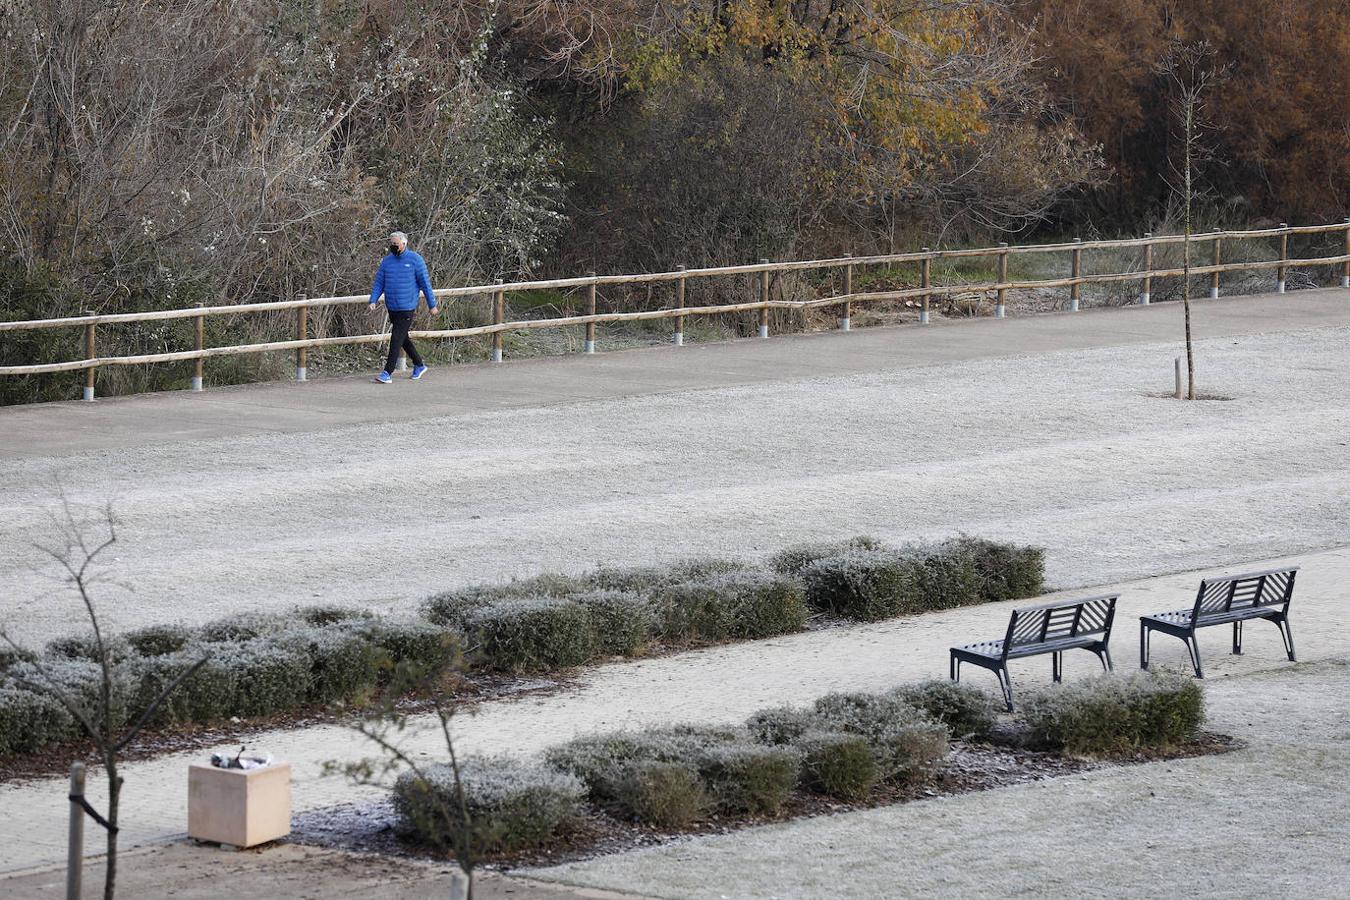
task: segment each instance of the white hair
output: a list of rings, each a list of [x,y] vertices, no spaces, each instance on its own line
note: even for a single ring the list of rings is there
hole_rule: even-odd
[[[400,231],[395,231],[390,233],[389,238],[392,242],[403,244],[407,244],[408,238],[404,232]]]

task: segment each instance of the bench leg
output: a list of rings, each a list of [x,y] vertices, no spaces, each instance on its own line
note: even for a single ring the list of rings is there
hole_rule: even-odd
[[[995,671],[1005,700],[1007,711],[1010,713],[1014,711],[1011,676],[1006,667]]]
[[[960,662],[956,656],[953,653],[950,660],[949,672],[950,680],[959,684],[960,676]]]
[[[1233,621],[1233,646],[1232,653],[1235,655],[1240,655],[1242,651],[1242,620]]]
[[[1141,626],[1140,641],[1140,661],[1141,669],[1147,670],[1149,665],[1149,652],[1150,646],[1151,630],[1145,626]]]
[[[1062,682],[1063,668],[1062,652],[1052,652],[1052,678],[1054,682],[1058,683]]]
[[[1099,661],[1103,666],[1105,672],[1110,672],[1113,668],[1112,661],[1109,652],[1109,648],[1103,645],[1099,651],[1096,651]]]
[[[1204,678],[1203,674],[1198,643],[1194,632],[1188,638],[1184,639],[1194,667],[1197,678]]]
[[[1280,629],[1288,657],[1291,662],[1296,660],[1292,636],[1289,623],[1287,618],[1278,619],[1276,623]]]

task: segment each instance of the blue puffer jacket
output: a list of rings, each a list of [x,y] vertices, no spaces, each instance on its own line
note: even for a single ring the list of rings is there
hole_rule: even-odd
[[[376,304],[383,293],[386,307],[390,311],[414,311],[419,305],[418,289],[425,294],[429,308],[435,309],[437,305],[430,282],[428,270],[423,258],[416,252],[406,249],[400,254],[388,253],[381,262],[375,277],[370,298],[370,304]]]

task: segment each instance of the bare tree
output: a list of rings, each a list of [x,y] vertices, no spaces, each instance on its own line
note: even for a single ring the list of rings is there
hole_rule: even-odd
[[[123,779],[118,770],[118,756],[141,732],[166,699],[208,660],[204,657],[183,671],[154,697],[130,726],[124,728],[118,720],[114,669],[116,662],[113,648],[102,631],[93,597],[94,588],[108,580],[100,568],[101,559],[117,541],[117,520],[110,502],[103,507],[97,520],[79,520],[63,493],[59,526],[61,543],[38,547],[56,563],[63,581],[77,593],[93,632],[94,660],[99,667],[100,677],[96,696],[92,704],[57,677],[41,656],[25,649],[0,627],[0,640],[30,662],[32,675],[20,675],[19,685],[53,698],[71,715],[91,741],[103,766],[108,785],[108,808],[103,818],[86,806],[87,811],[105,828],[106,838],[105,900],[113,900],[117,874],[118,826]]]
[[[428,791],[433,811],[445,833],[451,836],[453,853],[466,878],[463,900],[473,900],[477,853],[473,839],[473,828],[462,778],[461,761],[456,749],[451,727],[458,708],[453,698],[454,684],[458,676],[458,665],[454,663],[437,668],[420,667],[406,661],[388,662],[394,673],[377,699],[347,723],[349,727],[375,744],[382,756],[344,763],[332,761],[325,764],[325,772],[344,774],[357,784],[387,786],[388,776],[404,770],[429,786],[434,781],[427,767],[401,746],[401,736],[422,713],[419,707],[409,705],[405,699],[410,695],[429,697],[437,727],[443,740],[453,778],[453,798],[444,798],[439,792]]]
[[[1213,48],[1206,42],[1187,44],[1178,42],[1174,44],[1158,71],[1167,80],[1171,95],[1170,106],[1179,145],[1180,166],[1174,153],[1170,161],[1174,176],[1180,181],[1168,181],[1184,206],[1183,235],[1183,271],[1182,294],[1187,365],[1187,399],[1196,400],[1196,387],[1190,297],[1191,244],[1193,229],[1193,207],[1196,196],[1194,170],[1204,151],[1201,135],[1206,126],[1204,119],[1206,93],[1221,74],[1212,66]]]

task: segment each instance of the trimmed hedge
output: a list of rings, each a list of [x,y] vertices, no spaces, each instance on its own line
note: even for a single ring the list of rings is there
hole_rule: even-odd
[[[794,744],[802,756],[802,783],[810,791],[849,801],[864,799],[881,780],[881,773],[870,742],[861,735],[832,731],[811,731],[801,736]]]
[[[467,757],[460,767],[467,823],[456,792],[453,769],[448,764],[428,767],[425,780],[408,771],[399,776],[393,790],[394,804],[404,830],[419,841],[442,850],[454,850],[457,836],[467,830],[471,849],[477,854],[523,850],[545,843],[579,815],[585,788],[576,777],[536,764],[505,757]]]
[[[1022,703],[1023,715],[1031,730],[1033,740],[1042,745],[1075,754],[1099,754],[1141,749],[1163,749],[1191,739],[1205,720],[1203,691],[1199,682],[1183,674],[1160,672],[1137,672],[1126,675],[1104,674],[1083,681],[1062,684],[1036,693]]]
[[[954,737],[986,733],[996,724],[998,709],[991,695],[975,687],[942,679],[934,679],[895,688],[890,694],[900,701],[922,711],[930,718],[947,726]]]
[[[483,608],[468,616],[465,628],[471,642],[487,667],[517,673],[556,670],[579,666],[597,657],[599,641],[592,617],[586,607],[569,599],[534,597],[506,600]]]
[[[890,696],[878,694],[850,693],[834,693],[818,699],[813,707],[824,729],[862,736],[869,742],[875,756],[880,777],[883,781],[901,781],[917,776],[946,755],[950,733],[946,726],[929,718],[919,710]]]
[[[117,721],[137,716],[160,690],[204,655],[212,657],[156,714],[158,723],[204,722],[234,716],[265,716],[312,705],[361,702],[399,670],[430,673],[458,660],[461,646],[472,652],[472,663],[504,672],[546,672],[587,664],[605,656],[639,656],[654,640],[677,646],[768,637],[803,630],[811,609],[861,620],[1039,592],[1043,573],[1042,551],[966,537],[925,549],[890,549],[873,538],[857,537],[840,543],[803,545],[776,554],[763,569],[730,558],[694,558],[660,566],[598,569],[579,576],[553,574],[438,594],[424,604],[425,622],[392,622],[362,610],[326,605],[298,608],[283,614],[243,614],[195,628],[161,624],[106,638],[118,673]],[[81,737],[79,729],[31,697],[16,675],[24,664],[19,653],[0,649],[0,690],[5,691],[0,717],[0,754],[27,752],[57,741]],[[53,640],[43,655],[30,657],[58,670],[80,697],[96,698],[95,653],[89,636]],[[797,737],[817,725],[798,722]]]

